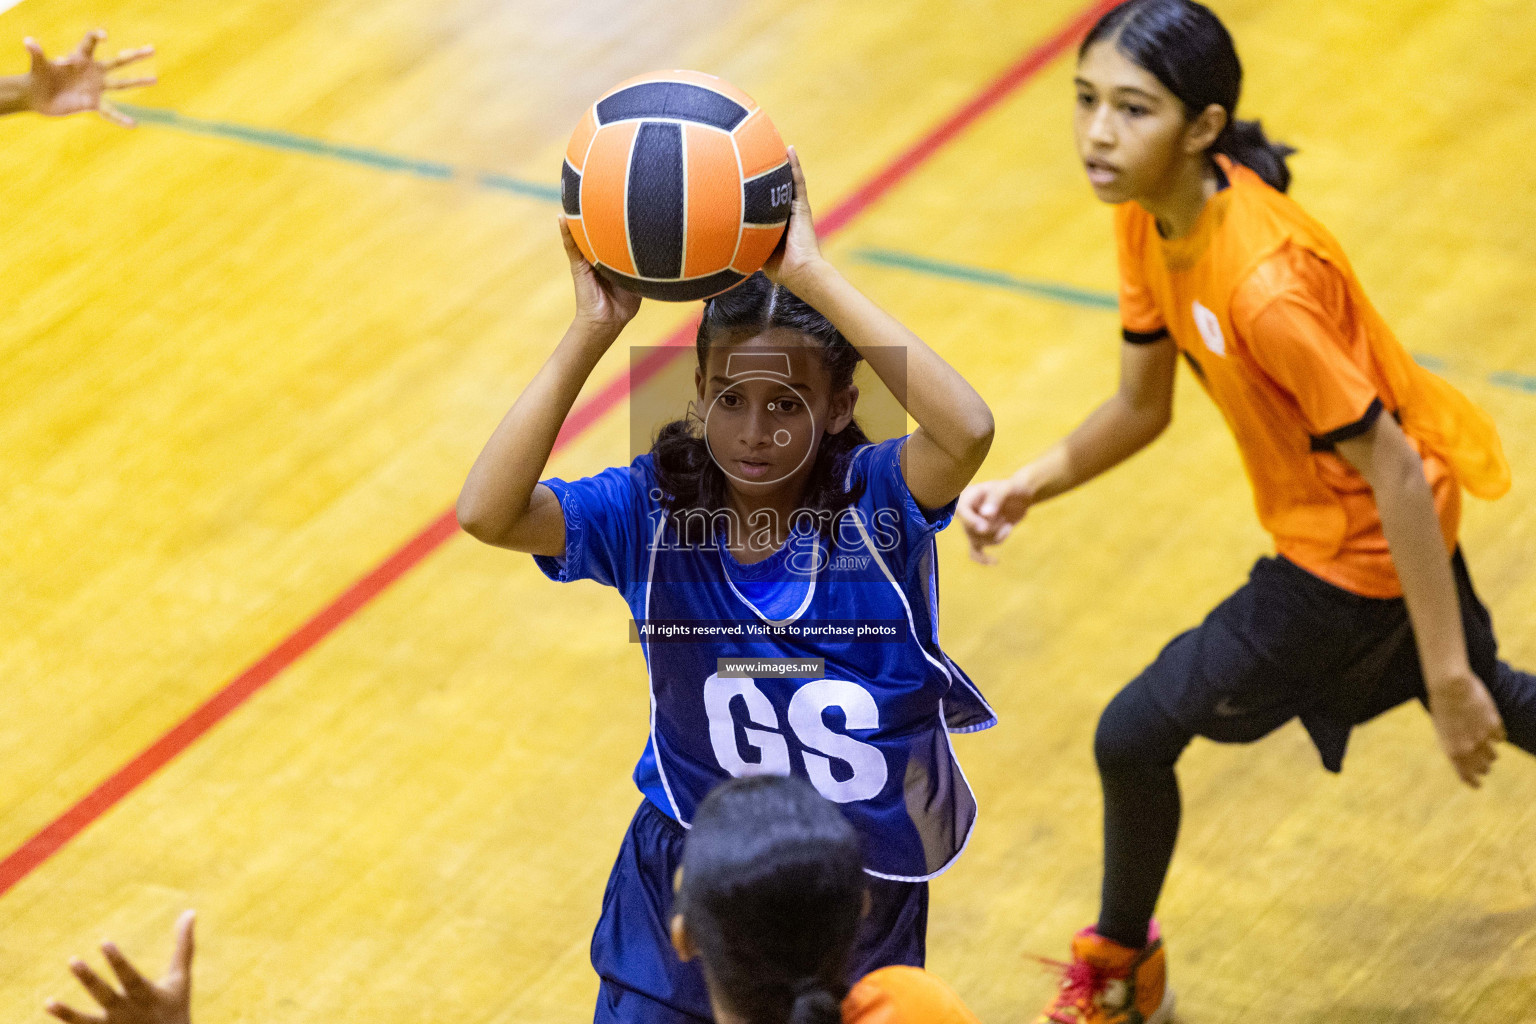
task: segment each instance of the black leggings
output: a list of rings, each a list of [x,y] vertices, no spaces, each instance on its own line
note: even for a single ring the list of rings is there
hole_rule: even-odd
[[[1203,624],[1173,640],[1150,667],[1118,693],[1101,716],[1094,743],[1104,797],[1104,875],[1098,933],[1129,947],[1143,946],[1176,842],[1182,812],[1175,763],[1195,734],[1227,742],[1251,742],[1300,715],[1331,769],[1338,770],[1350,726],[1410,699],[1427,700],[1403,602],[1364,598],[1339,590],[1283,560],[1267,559],[1257,565],[1249,583],[1211,613]],[[1454,561],[1472,668],[1489,687],[1512,744],[1536,754],[1536,677],[1497,660],[1491,625],[1458,552]]]

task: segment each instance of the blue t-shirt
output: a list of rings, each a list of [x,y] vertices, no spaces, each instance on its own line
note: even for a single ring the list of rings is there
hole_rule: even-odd
[[[773,556],[748,566],[738,563],[721,540],[685,536],[665,512],[650,455],[579,481],[545,480],[560,500],[566,524],[566,552],[559,558],[535,556],[540,569],[557,581],[590,579],[619,589],[629,606],[647,661],[651,695],[650,736],[634,779],[648,800],[686,826],[708,790],[727,777],[767,772],[800,775],[839,805],[865,838],[867,870],[878,876],[906,880],[929,879],[949,866],[968,840],[977,806],[949,743],[948,732],[988,729],[996,717],[972,682],[939,648],[934,536],[949,523],[955,506],[925,511],[913,498],[901,472],[902,437],[858,448],[849,459],[848,483],[860,496],[830,529],[802,522]],[[719,659],[823,659],[825,668],[816,678],[738,677],[720,672]]]

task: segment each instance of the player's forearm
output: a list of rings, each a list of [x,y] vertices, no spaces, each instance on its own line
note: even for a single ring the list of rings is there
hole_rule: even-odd
[[[859,352],[938,449],[973,473],[984,459],[993,437],[994,423],[990,408],[965,378],[913,332],[848,282],[835,268],[823,261],[793,284],[791,290],[825,316]]]
[[[530,506],[530,500],[547,463],[560,430],[584,383],[615,338],[578,322],[573,323],[553,353],[496,428],[469,473],[456,504],[457,518],[466,532],[487,543],[497,543],[512,534]]]
[[[1379,469],[1370,480],[1388,545],[1401,583],[1427,687],[1432,690],[1442,681],[1461,681],[1470,671],[1455,581],[1432,494],[1418,454],[1404,443],[1404,450],[1389,466]]]
[[[1029,496],[1032,504],[1049,499],[1073,489],[1120,464],[1155,440],[1167,425],[1167,414],[1154,409],[1136,408],[1118,393],[1101,405],[1065,438],[1039,457],[1018,470],[1012,478],[1015,486]]]
[[[1470,674],[1455,582],[1432,492],[1423,472],[1422,459],[1393,418],[1383,415],[1361,436],[1338,443],[1339,454],[1362,474],[1372,489],[1387,543],[1400,581],[1427,685],[1433,691],[1440,682],[1458,685]]]
[[[0,76],[0,116],[15,113],[29,109],[30,84],[31,80],[29,75]]]

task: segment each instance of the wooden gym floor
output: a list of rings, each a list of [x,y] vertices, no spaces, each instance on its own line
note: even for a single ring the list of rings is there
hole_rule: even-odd
[[[617,79],[660,66],[720,73],[755,95],[804,155],[816,207],[824,216],[1080,15],[1087,0],[831,2],[690,0],[30,1],[0,15],[0,71],[20,71],[27,33],[59,51],[102,23],[113,47],[156,42],[162,85],[129,97],[145,124],[129,134],[93,118],[0,121],[0,589],[0,1018],[39,1021],[45,997],[78,995],[63,963],[108,935],[158,970],[180,909],[201,911],[197,1009],[201,1022],[583,1021],[596,988],[585,951],[613,851],[638,798],[627,775],[645,739],[645,676],[617,597],[593,585],[553,586],[522,558],[449,535],[442,517],[485,436],[558,337],[571,307],[550,198],[565,137],[584,105]],[[1536,762],[1511,750],[1479,794],[1456,784],[1421,710],[1408,706],[1357,732],[1343,777],[1327,776],[1296,725],[1246,750],[1198,743],[1183,760],[1186,824],[1161,914],[1184,1020],[1418,1024],[1536,1021]],[[1464,547],[1511,661],[1536,664],[1536,172],[1531,171],[1536,8],[1519,0],[1218,0],[1250,72],[1243,110],[1298,147],[1296,196],[1335,230],[1402,338],[1499,421],[1517,479],[1506,500],[1467,506]],[[961,863],[934,886],[929,962],[990,1022],[1030,1020],[1053,983],[1028,954],[1056,955],[1096,910],[1100,806],[1089,745],[1098,709],[1174,632],[1197,621],[1267,549],[1220,418],[1185,376],[1171,435],[1116,475],[1036,512],[990,571],[966,562],[958,529],[942,537],[945,643],[1000,709],[1002,726],[956,743],[983,805],[978,833]],[[1000,424],[989,473],[1006,473],[1069,427],[1114,385],[1117,351],[1110,213],[1091,198],[1069,144],[1071,57],[1055,57],[920,159],[892,188],[854,201],[827,249],[846,271],[977,381]],[[623,402],[607,407],[554,458],[551,473],[574,477],[629,458]],[[626,336],[630,344],[660,344],[690,311],[651,303]],[[619,350],[599,370],[591,391],[626,369]]]

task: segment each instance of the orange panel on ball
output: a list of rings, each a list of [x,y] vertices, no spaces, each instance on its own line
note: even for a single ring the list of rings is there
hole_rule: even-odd
[[[589,144],[598,127],[594,115],[593,110],[590,106],[584,113],[569,142],[565,159],[579,173],[583,171]]]
[[[735,258],[731,267],[739,273],[749,275],[758,270],[775,249],[785,229],[784,224],[768,227],[743,226],[740,244]]]
[[[747,179],[756,177],[783,164],[787,158],[786,147],[768,117],[760,110],[755,110],[733,133],[741,157],[742,175]]]
[[[588,239],[596,259],[622,274],[633,276],[636,272],[629,248],[625,200],[630,153],[639,122],[627,121],[600,128],[591,146],[581,183],[581,211]]]
[[[735,151],[728,134],[698,125],[686,125],[685,130],[686,196],[686,232],[683,277],[693,277],[714,273],[729,267],[736,249],[742,212],[741,186]]]

